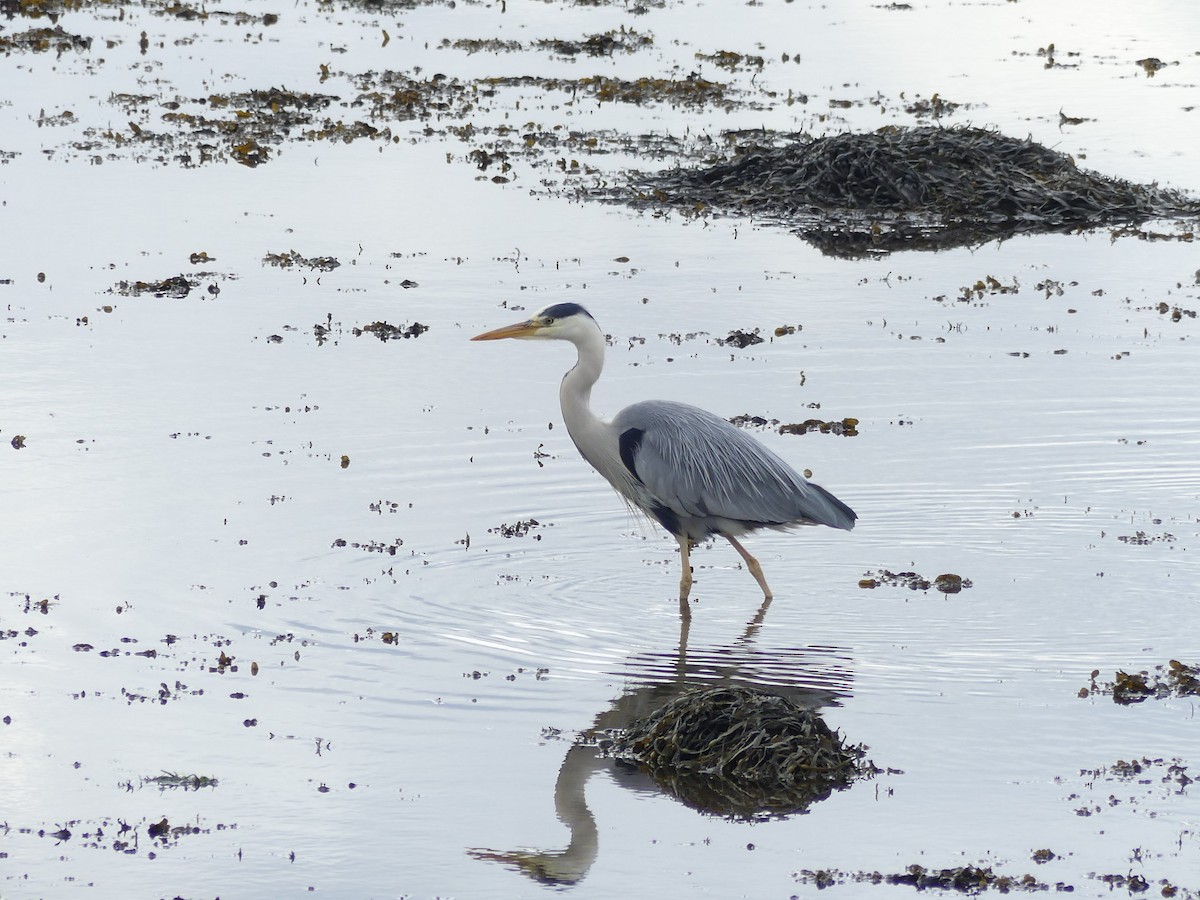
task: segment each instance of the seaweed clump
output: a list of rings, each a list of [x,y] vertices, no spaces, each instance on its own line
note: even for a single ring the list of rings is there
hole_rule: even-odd
[[[198,283],[184,275],[180,274],[157,281],[148,282],[139,280],[131,282],[123,280],[114,288],[115,292],[123,296],[135,297],[150,293],[157,298],[167,298],[180,299],[185,298]]]
[[[512,524],[503,523],[497,527],[488,529],[488,533],[494,533],[502,535],[504,538],[523,537],[527,535],[536,528],[540,526],[538,520],[532,518],[528,520],[521,520]],[[536,540],[541,540],[541,535],[535,535]]]
[[[1086,697],[1092,694],[1110,694],[1114,702],[1124,705],[1139,703],[1149,698],[1200,696],[1200,666],[1190,666],[1172,658],[1166,665],[1156,666],[1154,674],[1145,670],[1133,674],[1118,670],[1112,682],[1099,683],[1100,670],[1094,670],[1091,674],[1089,687],[1080,688],[1079,697]]]
[[[743,428],[754,428],[773,427],[781,435],[800,435],[815,431],[826,434],[832,434],[850,437],[857,436],[860,420],[854,417],[845,417],[841,420],[824,420],[812,418],[796,423],[782,423],[777,419],[770,419],[754,414],[740,414],[727,419],[731,424]]]
[[[567,91],[573,96],[581,95],[594,98],[601,103],[622,103],[634,105],[666,104],[675,107],[691,107],[710,106],[729,110],[740,104],[733,97],[734,92],[721,82],[710,81],[693,73],[682,79],[642,77],[632,81],[600,75],[590,76],[579,79],[566,79],[538,76],[510,76],[485,78],[479,82],[483,87],[493,89],[501,87],[539,87],[545,90]]]
[[[616,755],[635,760],[662,788],[689,806],[708,813],[746,819],[788,815],[805,811],[810,805],[880,771],[865,756],[865,747],[846,744],[838,733],[827,726],[819,714],[778,695],[747,688],[729,686],[689,690],[646,717],[635,721],[613,741]]]
[[[757,131],[736,149],[732,158],[702,168],[680,168],[638,177],[634,204],[760,216],[784,222],[828,254],[846,256],[882,254],[901,249],[931,249],[975,243],[1019,233],[1066,230],[1200,213],[1200,203],[1178,192],[1111,178],[1078,168],[1072,158],[1027,139],[1016,139],[987,129],[889,126],[870,133],[847,133],[819,138]]]
[[[43,52],[54,50],[59,58],[67,51],[83,52],[91,48],[92,38],[67,32],[57,23],[53,28],[36,28],[10,35],[0,35],[0,53],[7,55],[16,51]]]
[[[362,326],[353,328],[352,333],[356,336],[366,333],[374,334],[380,341],[415,338],[429,330],[429,326],[416,322],[409,325],[392,325],[384,321],[379,321]]]
[[[858,584],[861,589],[873,589],[883,585],[905,587],[913,591],[927,592],[931,587],[945,594],[958,593],[973,586],[972,581],[955,573],[944,573],[937,576],[932,581],[912,571],[896,573],[883,568],[877,573],[867,572]]]
[[[835,420],[829,421],[813,418],[797,423],[788,423],[780,425],[777,431],[781,434],[803,434],[814,431],[826,434],[830,433],[850,437],[859,435],[857,428],[859,420],[853,417],[846,417],[841,420]]]
[[[352,142],[357,139],[392,140],[391,132],[360,121],[348,122],[328,116],[329,109],[340,99],[336,96],[273,87],[226,94],[212,94],[202,98],[171,98],[125,93],[113,95],[112,101],[131,117],[127,130],[89,128],[84,132],[91,140],[77,144],[76,149],[98,151],[105,147],[130,148],[139,159],[153,159],[161,163],[174,162],[189,168],[216,161],[232,161],[253,169],[275,158],[281,145],[296,135],[310,141]],[[168,110],[159,114],[158,107]]]
[[[306,257],[294,250],[279,253],[269,252],[263,257],[263,263],[275,266],[282,269],[293,267],[303,267],[328,273],[342,264],[334,257],[328,256]]]

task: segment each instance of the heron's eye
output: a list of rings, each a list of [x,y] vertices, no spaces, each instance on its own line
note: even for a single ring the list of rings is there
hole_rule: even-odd
[[[547,325],[553,324],[556,320],[552,317],[544,317],[544,324]]]

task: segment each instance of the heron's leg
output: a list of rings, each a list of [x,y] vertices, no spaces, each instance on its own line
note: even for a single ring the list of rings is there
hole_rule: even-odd
[[[682,608],[685,608],[693,581],[690,560],[690,552],[691,540],[685,536],[676,536],[679,543],[682,569],[680,584],[680,599]]]
[[[727,535],[723,535],[744,560],[748,569],[763,591],[766,600],[771,600],[773,595],[766,581],[761,567],[756,558],[751,555],[734,537]]]

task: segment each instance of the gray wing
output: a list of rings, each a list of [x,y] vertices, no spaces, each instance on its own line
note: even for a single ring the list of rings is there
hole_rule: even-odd
[[[675,534],[703,530],[704,534],[723,531],[734,525],[742,530],[803,524],[821,524],[849,530],[857,517],[849,507],[818,485],[809,482],[755,438],[713,414],[690,405],[669,401],[649,401],[634,404],[621,411],[612,422],[618,433],[621,459],[634,478],[639,502]],[[680,524],[694,527],[671,528],[672,517]]]

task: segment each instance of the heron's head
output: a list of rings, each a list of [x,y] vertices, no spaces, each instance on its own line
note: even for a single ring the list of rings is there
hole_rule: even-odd
[[[545,307],[523,321],[474,336],[471,341],[497,340],[507,338],[530,339],[557,339],[574,341],[584,333],[599,330],[595,321],[585,308],[576,303],[564,302]]]

